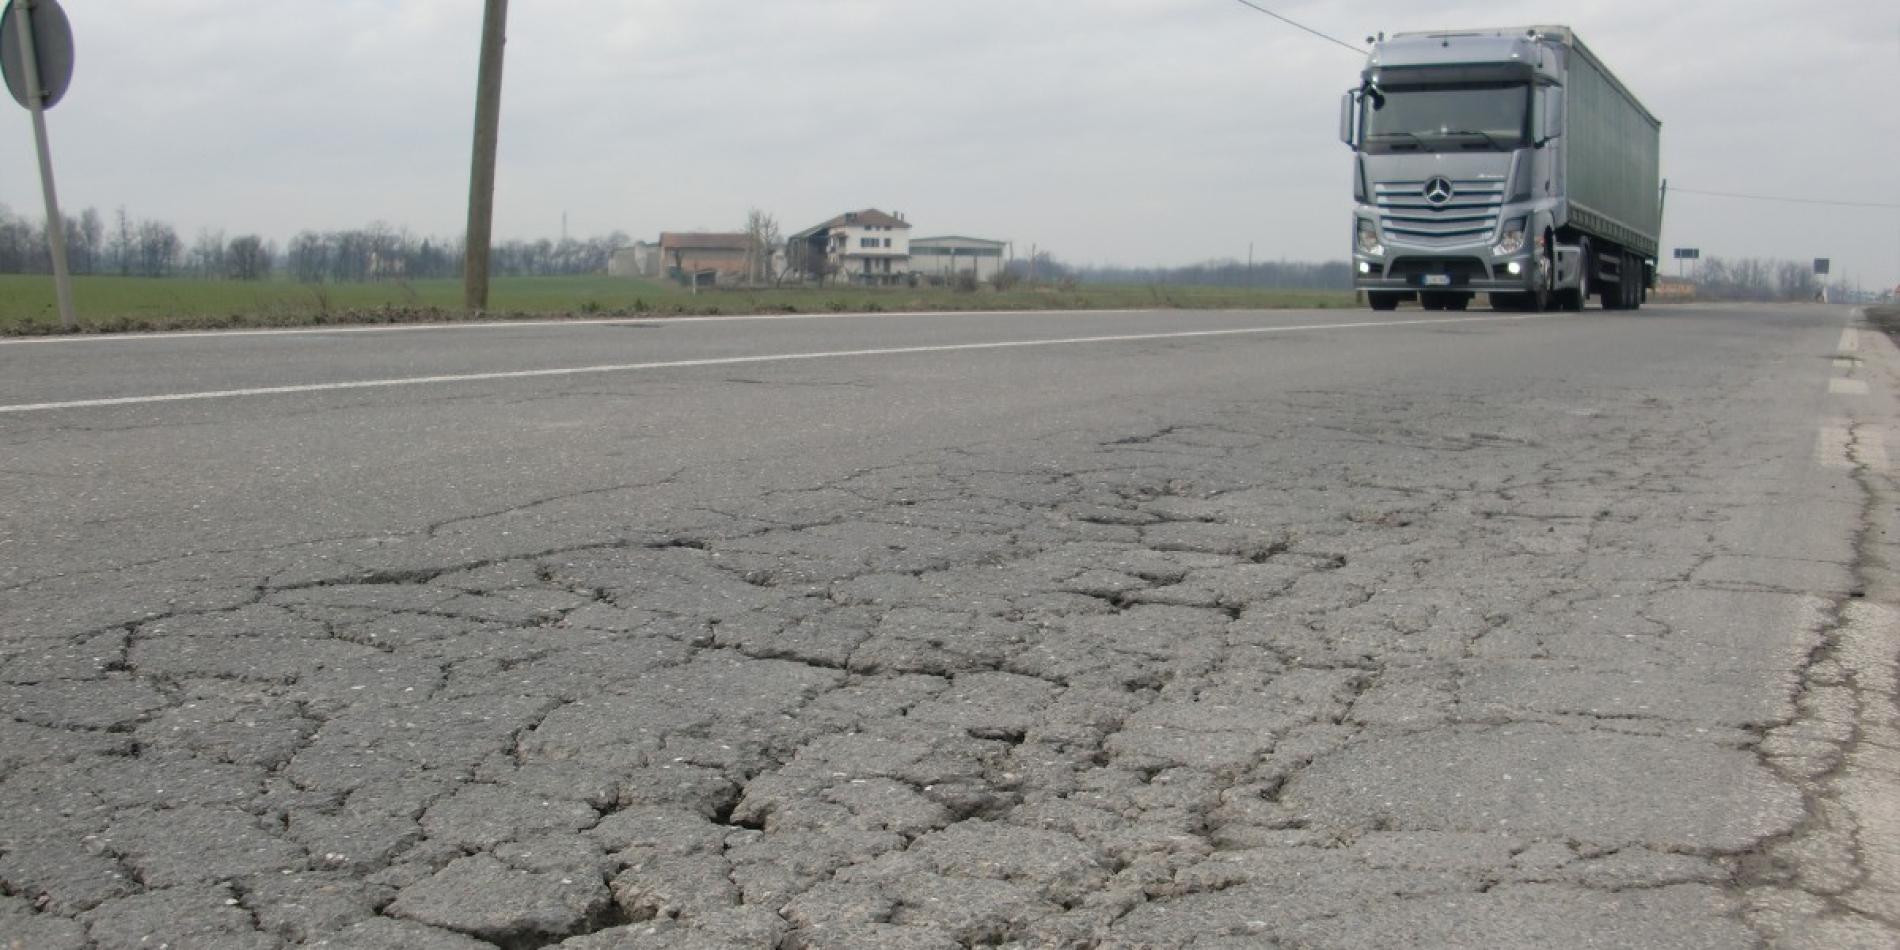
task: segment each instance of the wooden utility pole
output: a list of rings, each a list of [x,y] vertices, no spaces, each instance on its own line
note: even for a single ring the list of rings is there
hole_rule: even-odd
[[[494,187],[507,0],[485,0],[479,67],[471,168],[465,266],[465,308],[473,312],[487,310]]]

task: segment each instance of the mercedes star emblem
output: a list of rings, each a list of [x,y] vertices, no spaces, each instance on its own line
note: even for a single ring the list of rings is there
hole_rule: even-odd
[[[1453,186],[1449,180],[1441,176],[1432,178],[1425,183],[1423,194],[1427,201],[1434,205],[1442,205],[1450,200],[1453,196]]]

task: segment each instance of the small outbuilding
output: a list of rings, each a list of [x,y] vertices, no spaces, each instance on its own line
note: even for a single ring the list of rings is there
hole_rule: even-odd
[[[752,264],[752,245],[749,236],[742,232],[663,232],[660,237],[660,265],[665,275],[685,282],[695,276],[701,284],[741,281],[747,277]]]

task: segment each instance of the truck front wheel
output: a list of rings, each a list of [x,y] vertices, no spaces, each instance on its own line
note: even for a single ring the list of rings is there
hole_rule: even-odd
[[[1566,311],[1579,312],[1584,309],[1593,290],[1593,283],[1591,279],[1595,267],[1589,244],[1585,242],[1580,249],[1580,263],[1576,286],[1558,292],[1560,306]]]
[[[1370,308],[1376,311],[1391,311],[1396,309],[1403,295],[1395,292],[1368,292],[1367,297]]]

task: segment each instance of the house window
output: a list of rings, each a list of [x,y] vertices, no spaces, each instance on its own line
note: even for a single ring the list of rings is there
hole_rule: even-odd
[[[860,239],[860,246],[864,248],[873,248],[879,246],[878,239],[871,237],[864,237]]]
[[[892,239],[888,238],[884,238],[882,242],[882,247],[888,248],[892,246]]]

